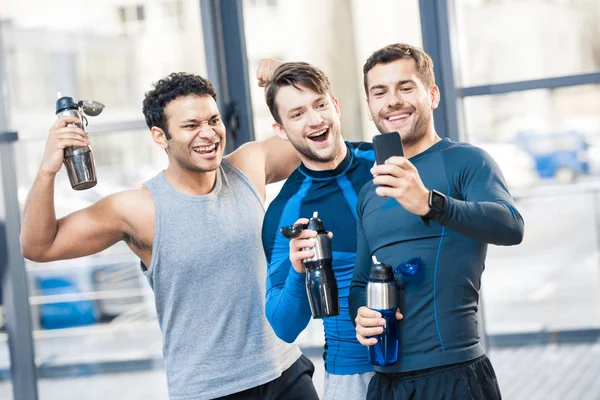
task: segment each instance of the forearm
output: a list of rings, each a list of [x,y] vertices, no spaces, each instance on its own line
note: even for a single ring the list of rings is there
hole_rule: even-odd
[[[51,246],[56,236],[58,228],[58,223],[56,217],[54,203],[54,191],[55,175],[53,174],[39,171],[29,192],[24,205],[21,233],[21,245],[23,256],[29,259],[37,259],[41,257],[45,250]]]
[[[297,273],[293,268],[289,267],[289,272],[283,285],[277,285],[267,288],[266,313],[267,318],[277,336],[286,342],[291,343],[296,340],[297,336],[306,328],[311,316],[310,308],[307,297],[305,286],[305,275]]]
[[[361,221],[359,219],[357,226],[357,251],[353,277],[349,293],[349,312],[352,323],[355,324],[355,320],[359,308],[366,305],[366,288],[371,267],[371,256],[369,247],[362,229]]]
[[[437,221],[444,226],[472,239],[483,242],[498,245],[513,245],[518,244],[522,241],[524,229],[524,223],[521,216],[513,205],[497,202],[470,202],[449,198],[448,197],[445,211],[440,216]]]

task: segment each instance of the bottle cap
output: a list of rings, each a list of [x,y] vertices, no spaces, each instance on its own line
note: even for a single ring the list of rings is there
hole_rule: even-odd
[[[312,217],[309,221],[308,226],[307,224],[307,229],[314,230],[321,234],[327,233],[326,229],[324,227],[322,222],[320,218],[318,218],[318,212],[314,212]]]
[[[56,102],[56,113],[58,113],[68,109],[77,109],[79,108],[78,103],[74,101],[72,97],[68,97],[66,96],[59,98]]]
[[[393,270],[391,266],[387,264],[381,263],[377,260],[375,256],[372,257],[373,263],[371,269],[369,278],[370,280],[385,281],[394,281],[394,274]]]

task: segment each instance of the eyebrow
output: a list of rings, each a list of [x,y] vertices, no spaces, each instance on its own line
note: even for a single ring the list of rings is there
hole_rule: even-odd
[[[408,80],[402,80],[397,82],[396,85],[403,86],[401,85],[410,84],[415,84],[416,86],[416,82],[415,81],[411,79],[406,79]],[[379,89],[384,89],[388,86],[384,85],[375,85],[370,88],[370,92],[371,91]]]
[[[292,109],[288,110],[287,114],[290,114],[301,110],[304,109],[304,106],[299,106],[297,107],[296,107]]]
[[[324,95],[319,95],[315,100],[313,103],[313,105],[317,103],[321,102],[326,99],[326,96]],[[296,112],[301,110],[305,108],[304,106],[299,106],[292,109],[291,109],[287,112],[288,114]]]
[[[192,123],[198,123],[203,121],[196,118],[191,118],[189,119],[188,119],[181,121],[181,124]],[[208,120],[212,120],[219,117],[221,116],[218,114],[214,114],[208,118]]]

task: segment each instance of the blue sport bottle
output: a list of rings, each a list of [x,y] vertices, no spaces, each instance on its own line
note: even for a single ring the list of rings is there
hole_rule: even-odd
[[[397,288],[392,267],[389,265],[378,262],[375,256],[373,256],[373,262],[367,287],[367,307],[381,313],[386,322],[383,333],[373,336],[378,341],[375,345],[369,346],[369,359],[370,363],[376,366],[386,366],[394,364],[398,361],[398,349],[399,345],[398,328],[398,322],[396,319],[396,311],[398,307],[397,296]]]

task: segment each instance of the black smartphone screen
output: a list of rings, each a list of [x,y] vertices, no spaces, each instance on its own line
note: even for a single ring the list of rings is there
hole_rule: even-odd
[[[375,152],[377,165],[384,164],[387,159],[393,156],[404,156],[402,145],[401,138],[398,132],[391,132],[373,136],[373,144]]]

